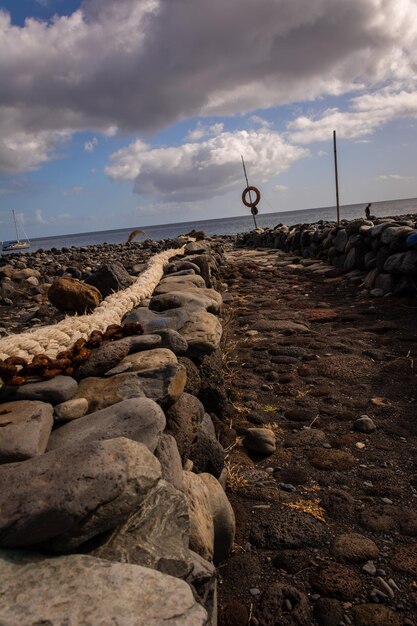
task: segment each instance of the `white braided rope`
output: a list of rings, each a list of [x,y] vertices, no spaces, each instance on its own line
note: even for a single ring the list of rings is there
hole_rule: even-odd
[[[119,324],[125,314],[135,307],[144,299],[150,297],[163,275],[164,267],[172,256],[184,253],[184,248],[179,249],[171,249],[160,253],[151,258],[146,269],[131,287],[108,296],[102,302],[90,315],[70,316],[55,325],[47,326],[28,332],[16,335],[11,335],[0,339],[0,359],[4,360],[12,355],[24,358],[30,362],[36,354],[45,354],[54,359],[58,353],[71,348],[78,339],[83,338],[87,339],[93,330],[104,332],[110,324]]]

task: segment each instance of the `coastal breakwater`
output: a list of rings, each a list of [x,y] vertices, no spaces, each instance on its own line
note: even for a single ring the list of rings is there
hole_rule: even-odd
[[[222,328],[218,317],[222,304],[219,268],[223,262],[221,247],[204,241],[186,244],[184,253],[165,260],[164,274],[149,298],[141,299],[112,331],[81,338],[87,358],[78,361],[80,350],[69,365],[72,374],[44,378],[31,374],[21,381],[9,381],[4,368],[0,397],[0,566],[1,582],[0,622],[9,625],[42,623],[55,624],[174,624],[195,625],[216,624],[216,566],[228,556],[234,542],[235,517],[225,492],[225,451],[218,438],[225,398],[220,375]],[[40,260],[29,256],[13,259],[1,269],[8,285],[20,271],[30,287],[41,287],[41,271],[29,267]],[[92,288],[105,293],[110,273],[124,287],[120,269],[108,265],[105,273],[93,272]],[[54,283],[55,292],[61,284],[60,302],[64,300],[63,272]],[[31,366],[8,361],[8,356],[2,365],[18,367],[18,374]],[[146,268],[141,265],[137,276],[146,276]]]
[[[331,278],[347,272],[357,272],[358,283],[374,297],[382,297],[389,294],[401,296],[416,293],[417,265],[417,214],[397,217],[371,220],[359,219],[348,222],[342,221],[339,226],[330,222],[318,222],[314,224],[301,224],[289,227],[281,224],[272,229],[259,229],[238,236],[238,244],[247,247],[263,247],[283,250],[303,259],[318,259],[332,268],[318,268],[324,277]]]

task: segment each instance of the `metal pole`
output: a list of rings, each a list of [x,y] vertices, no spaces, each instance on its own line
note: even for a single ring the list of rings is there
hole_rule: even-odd
[[[249,184],[246,169],[244,161],[243,155],[241,155],[242,163],[245,177],[246,181],[247,187],[249,187]],[[252,213],[253,218],[255,227],[255,229],[257,229],[257,225],[254,213]],[[249,191],[249,198],[250,202],[252,202],[251,191]]]
[[[336,194],[337,219],[337,223],[339,226],[340,220],[340,215],[339,194],[338,171],[337,157],[336,136],[336,132],[334,129],[333,134],[334,157],[335,174]]]

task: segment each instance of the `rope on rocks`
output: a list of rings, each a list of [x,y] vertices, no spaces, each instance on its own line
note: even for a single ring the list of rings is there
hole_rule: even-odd
[[[98,330],[104,333],[108,326],[112,324],[120,324],[123,316],[143,300],[151,296],[155,288],[162,278],[164,267],[172,256],[184,254],[184,247],[179,249],[170,249],[160,253],[151,258],[146,269],[131,287],[108,296],[102,302],[90,315],[69,316],[55,325],[47,326],[25,333],[10,336],[0,339],[0,359],[4,360],[9,357],[14,356],[22,357],[30,362],[37,354],[45,354],[52,359],[56,358],[57,354],[72,347],[77,340],[81,338],[87,339],[93,330]]]

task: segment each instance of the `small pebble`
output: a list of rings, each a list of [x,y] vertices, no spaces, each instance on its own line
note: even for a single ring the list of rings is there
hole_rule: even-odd
[[[284,602],[285,606],[286,607],[288,611],[292,611],[292,607],[293,608],[291,603],[289,599],[286,598]]]
[[[381,498],[382,502],[385,504],[393,504],[393,501],[386,497],[382,497],[384,498]]]
[[[250,590],[249,588],[249,593],[253,596],[255,597],[259,595],[260,595],[261,592],[259,588],[251,588]]]
[[[311,600],[315,601],[319,600],[321,596],[320,595],[320,594],[315,593],[317,594],[312,594],[311,596]]]
[[[373,576],[376,574],[376,567],[373,561],[368,561],[362,568],[363,571]]]
[[[279,483],[279,487],[284,491],[290,492],[294,492],[296,491],[296,487],[294,485],[285,483]]]
[[[323,443],[322,447],[327,449],[331,449],[331,447],[332,447],[330,443]]]

